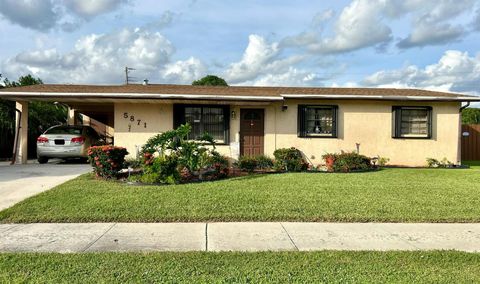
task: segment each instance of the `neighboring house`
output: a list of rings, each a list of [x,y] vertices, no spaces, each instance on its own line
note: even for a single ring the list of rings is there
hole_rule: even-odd
[[[293,147],[300,149],[313,164],[323,163],[321,156],[328,152],[357,151],[370,157],[377,156],[388,157],[392,165],[421,166],[426,165],[426,158],[447,159],[456,163],[460,163],[460,110],[462,102],[480,101],[480,97],[413,89],[349,88],[242,87],[238,86],[222,87],[177,85],[152,85],[111,86],[89,85],[38,85],[4,89],[0,90],[0,98],[20,101],[41,100],[62,102],[77,111],[113,127],[115,145],[126,147],[133,156],[148,138],[184,123],[192,124],[192,139],[206,131],[216,138],[218,151],[235,159],[240,155],[272,155],[275,149]],[[17,105],[26,107],[26,103]]]

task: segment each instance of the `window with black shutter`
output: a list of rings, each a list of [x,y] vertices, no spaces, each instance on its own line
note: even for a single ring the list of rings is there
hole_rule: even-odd
[[[338,107],[330,105],[298,105],[298,137],[304,137],[333,138],[337,137],[337,113]]]
[[[189,136],[189,139],[196,140],[205,133],[210,134],[216,141],[216,142],[221,144],[228,143],[229,131],[229,106],[201,105],[190,105],[176,104],[174,107],[174,128],[186,123],[190,124],[192,130]]]
[[[432,120],[431,116],[432,108],[430,107],[424,107],[398,106],[394,106],[392,109],[393,125],[392,130],[393,138],[413,138],[426,139],[431,138],[432,132]]]

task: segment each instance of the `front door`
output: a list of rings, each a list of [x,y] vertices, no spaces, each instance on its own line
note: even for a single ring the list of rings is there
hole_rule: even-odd
[[[264,109],[241,109],[240,130],[240,154],[243,156],[255,156],[264,154]]]

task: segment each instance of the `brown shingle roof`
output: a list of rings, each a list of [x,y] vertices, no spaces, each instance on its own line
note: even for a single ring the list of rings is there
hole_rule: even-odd
[[[436,97],[440,99],[445,99],[462,97],[467,99],[471,97],[474,101],[480,97],[463,95],[463,94],[432,91],[416,89],[371,88],[342,88],[320,87],[267,87],[233,86],[203,86],[181,85],[156,84],[142,85],[138,84],[124,85],[77,85],[46,84],[42,85],[37,85],[0,89],[0,97],[2,92],[29,93],[49,93],[53,95],[57,93],[106,94],[175,94],[188,95],[234,96],[263,97],[276,97],[280,98],[284,95],[330,95],[340,98],[343,96],[365,96],[365,98],[372,96],[395,97]]]

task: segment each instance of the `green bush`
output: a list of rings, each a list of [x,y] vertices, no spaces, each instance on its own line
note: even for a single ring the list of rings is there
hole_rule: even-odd
[[[124,167],[125,157],[128,153],[126,149],[122,147],[112,146],[93,146],[88,149],[88,157],[91,164],[97,177],[108,178],[115,178],[120,170]]]
[[[455,165],[451,162],[445,157],[443,159],[439,161],[439,160],[432,158],[427,158],[427,163],[428,167],[441,168],[453,167],[451,166]]]
[[[260,155],[255,157],[257,161],[257,167],[258,169],[267,170],[273,168],[274,164],[274,163],[273,159],[265,155]]]
[[[180,182],[180,174],[177,168],[178,166],[178,159],[173,155],[168,156],[164,155],[166,156],[155,157],[152,162],[149,166],[145,168],[143,176],[140,180],[146,183],[159,183],[174,184]]]
[[[208,157],[203,167],[202,180],[215,180],[222,179],[228,177],[229,171],[229,161],[227,157],[220,155],[217,151],[212,151]]]
[[[138,169],[142,167],[144,163],[143,159],[138,159],[130,158],[125,160],[125,167],[129,167],[133,169]]]
[[[241,156],[236,163],[237,167],[244,171],[251,172],[255,170],[267,170],[272,168],[274,164],[273,160],[269,157],[264,155],[260,155],[258,156]]]
[[[371,162],[371,158],[367,157],[368,156],[361,155],[355,152],[342,152],[339,154],[334,154],[334,159],[333,172],[338,172],[365,171],[374,168]]]
[[[144,173],[137,179],[135,179],[135,181],[139,181],[146,184],[154,184],[159,183],[160,177],[159,178],[159,173]]]
[[[300,151],[293,147],[291,148],[283,148],[275,150],[274,153],[275,160],[274,164],[274,168],[279,171],[295,172],[306,171],[308,168],[308,163],[304,160],[302,155]]]
[[[245,156],[240,156],[236,164],[241,170],[249,172],[253,172],[257,167],[258,163],[257,159],[255,157]]]
[[[387,165],[387,164],[390,160],[389,158],[385,157],[378,156],[377,162],[378,166],[383,167]]]

